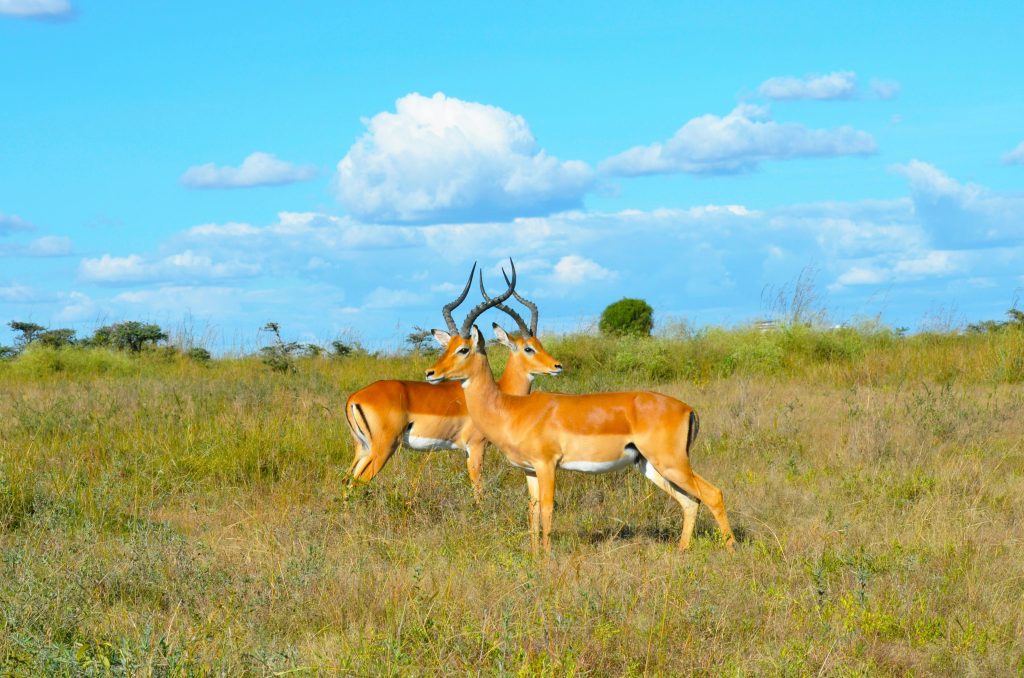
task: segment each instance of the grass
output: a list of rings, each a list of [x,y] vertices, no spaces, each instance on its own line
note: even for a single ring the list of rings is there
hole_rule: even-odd
[[[494,451],[488,453],[484,504],[475,507],[459,455],[400,451],[373,484],[343,496],[341,475],[352,453],[342,408],[349,392],[380,377],[419,378],[429,356],[302,359],[295,373],[274,373],[255,359],[216,360],[204,365],[167,351],[133,357],[96,350],[32,351],[0,365],[0,671],[13,675],[381,675],[494,674],[519,675],[815,675],[1018,674],[1024,672],[1024,339],[1022,332],[901,336],[877,327],[822,332],[799,327],[777,332],[712,330],[651,340],[553,337],[545,344],[568,368],[558,381],[545,378],[537,386],[569,392],[648,387],[682,398],[701,412],[702,429],[693,453],[695,468],[722,488],[740,543],[735,557],[724,552],[710,516],[702,510],[694,544],[684,556],[674,550],[681,518],[677,506],[638,474],[559,474],[553,558],[538,562],[529,555],[524,479]]]

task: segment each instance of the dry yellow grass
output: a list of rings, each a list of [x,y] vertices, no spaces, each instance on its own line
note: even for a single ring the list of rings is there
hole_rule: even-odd
[[[769,340],[750,336],[723,352],[702,344],[589,346],[583,338],[554,341],[578,372],[538,385],[570,391],[654,385],[639,374],[664,359],[692,360],[694,379],[671,377],[656,389],[684,399],[701,411],[702,429],[693,453],[693,467],[722,487],[740,543],[735,557],[722,550],[711,518],[702,510],[693,547],[683,556],[674,550],[681,518],[675,504],[638,474],[559,475],[553,558],[536,562],[529,553],[524,479],[493,450],[487,455],[485,503],[475,508],[461,456],[400,451],[373,484],[343,497],[341,474],[352,451],[341,410],[348,392],[381,375],[416,377],[429,358],[305,360],[296,374],[274,374],[255,361],[220,361],[207,368],[174,358],[138,360],[94,370],[98,356],[55,372],[48,358],[0,367],[0,671],[18,675],[65,674],[189,675],[193,674],[514,675],[819,675],[1016,674],[1024,669],[1024,390],[1011,371],[1018,338],[894,339],[834,358],[777,356]],[[615,370],[596,371],[587,356],[613,364],[601,351],[626,355]],[[733,356],[730,369],[717,369],[711,356]]]

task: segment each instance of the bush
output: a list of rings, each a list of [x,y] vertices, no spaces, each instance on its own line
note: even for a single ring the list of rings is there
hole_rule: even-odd
[[[653,308],[643,300],[637,299],[624,298],[608,306],[602,313],[599,324],[599,328],[602,333],[608,335],[625,335],[650,336],[653,329]]]
[[[101,327],[95,331],[93,337],[89,339],[88,343],[94,346],[115,348],[121,350],[128,350],[136,353],[141,351],[147,345],[151,346],[168,339],[168,335],[156,324],[146,324],[136,321],[128,321]]]
[[[186,356],[193,361],[201,363],[207,363],[212,359],[212,355],[207,349],[200,347],[193,347],[186,352]]]

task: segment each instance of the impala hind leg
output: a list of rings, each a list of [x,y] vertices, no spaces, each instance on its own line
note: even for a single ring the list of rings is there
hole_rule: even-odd
[[[700,502],[690,496],[668,481],[645,459],[641,459],[638,465],[644,476],[678,502],[683,512],[683,520],[679,545],[679,550],[685,550],[689,547],[699,508]]]
[[[685,492],[695,497],[707,506],[715,519],[726,541],[726,548],[732,551],[735,545],[735,538],[730,526],[724,504],[723,494],[719,488],[712,484],[695,472],[686,463],[684,469],[677,466],[666,467],[658,470],[666,479],[678,486]]]

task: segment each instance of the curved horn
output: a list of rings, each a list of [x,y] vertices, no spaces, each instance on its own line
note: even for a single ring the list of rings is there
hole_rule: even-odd
[[[519,294],[518,291],[513,291],[514,297],[531,311],[531,318],[529,332],[531,336],[536,336],[539,314],[538,308],[535,304]],[[508,284],[508,277],[506,274],[505,279]]]
[[[472,327],[477,317],[487,310],[507,300],[513,294],[516,277],[516,273],[514,264],[510,258],[512,272],[511,281],[507,290],[497,297],[492,298],[479,304],[470,311],[463,323],[460,334],[464,338],[468,338]]]
[[[476,268],[476,263],[475,261],[465,287],[461,294],[453,301],[443,306],[442,314],[451,333],[456,335],[459,330],[452,316],[452,311],[463,302],[468,294]]]
[[[528,326],[521,316],[513,309],[503,303],[499,303],[494,306],[510,316],[518,325],[523,336],[527,337],[532,334]],[[485,289],[481,270],[479,278],[479,283],[481,294],[486,301],[491,301]],[[505,276],[507,281],[507,276]]]

